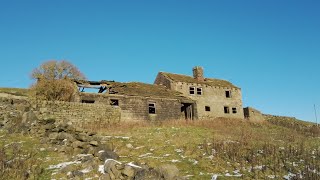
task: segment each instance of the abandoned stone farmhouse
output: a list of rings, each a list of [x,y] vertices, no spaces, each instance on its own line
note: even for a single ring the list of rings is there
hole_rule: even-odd
[[[203,67],[193,67],[193,76],[182,75],[164,72],[159,72],[153,84],[148,84],[137,82],[124,83],[111,81],[75,81],[79,91],[75,98],[75,102],[100,104],[107,105],[120,111],[121,116],[121,120],[125,121],[134,120],[152,120],[183,119],[210,119],[220,117],[245,118],[242,106],[242,97],[240,88],[227,81],[218,79],[208,78],[204,78]],[[93,93],[85,92],[89,89],[97,89],[98,93]]]

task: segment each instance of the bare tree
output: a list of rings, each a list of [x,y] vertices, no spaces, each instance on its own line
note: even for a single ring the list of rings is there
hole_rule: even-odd
[[[85,76],[79,71],[77,67],[70,63],[66,61],[57,61],[51,60],[53,61],[48,61],[42,64],[37,68],[32,71],[31,77],[37,81],[31,86],[31,95],[36,98],[42,100],[48,100],[52,101],[56,100],[61,101],[72,101],[77,89],[75,85],[74,80],[86,80]]]

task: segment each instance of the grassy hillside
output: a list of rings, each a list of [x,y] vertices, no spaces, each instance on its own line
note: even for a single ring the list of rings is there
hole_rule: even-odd
[[[296,121],[294,128],[290,125],[286,126],[286,122],[291,125],[292,121],[284,121],[280,116],[269,122],[255,123],[234,119],[217,119],[213,121],[196,121],[192,122],[180,121],[174,121],[159,123],[148,123],[144,122],[136,123],[125,123],[108,127],[98,127],[94,125],[88,128],[103,133],[109,137],[113,144],[114,149],[121,156],[121,160],[129,162],[133,161],[142,164],[147,164],[154,167],[164,163],[174,163],[180,170],[181,174],[192,179],[210,179],[213,175],[217,175],[219,179],[230,179],[241,177],[245,179],[284,178],[291,176],[301,177],[311,179],[316,177],[320,179],[320,134],[318,129],[312,133],[307,133],[297,128],[300,124],[303,130],[307,130],[304,122]],[[277,125],[276,121],[281,121],[281,125]]]
[[[120,155],[120,162],[133,162],[139,165],[145,164],[155,168],[162,164],[175,164],[179,169],[181,175],[190,179],[211,179],[212,176],[216,176],[220,179],[280,179],[294,176],[298,179],[320,179],[320,134],[318,130],[313,133],[306,133],[284,125],[286,121],[280,126],[273,122],[254,123],[242,120],[232,119],[218,119],[209,121],[190,121],[140,122],[122,123],[115,125],[98,126],[94,124],[86,127],[92,131],[97,131],[105,136],[106,140],[111,144],[114,151]],[[47,168],[52,165],[64,162],[69,158],[51,149],[31,136],[24,136],[17,134],[7,134],[1,132],[2,143],[0,145],[0,164],[17,157],[28,157],[19,162],[15,171],[11,168],[10,173],[0,168],[7,177],[20,177],[22,169],[32,171],[38,176],[30,179],[49,179],[55,176]],[[284,121],[278,117],[276,121]],[[296,121],[296,127],[301,121]],[[301,126],[306,125],[302,121]]]
[[[27,96],[29,91],[29,89],[17,88],[0,88],[0,93],[5,93],[17,96]]]

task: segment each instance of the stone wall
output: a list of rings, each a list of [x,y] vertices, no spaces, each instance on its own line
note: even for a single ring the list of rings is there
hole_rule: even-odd
[[[244,116],[245,118],[250,120],[253,121],[261,121],[265,120],[265,118],[261,112],[251,107],[247,107],[245,108],[244,109]]]
[[[5,123],[10,120],[8,119],[16,118],[14,117],[18,118],[22,116],[24,112],[29,111],[30,107],[30,105],[28,101],[24,99],[22,99],[11,97],[0,97],[0,117],[1,127],[3,124],[1,123]]]
[[[119,122],[120,120],[121,114],[119,109],[109,105],[99,104],[90,104],[70,102],[50,101],[33,101],[26,99],[22,99],[8,98],[0,97],[0,121],[6,121],[10,117],[20,117],[26,112],[32,110],[36,116],[40,119],[54,119],[58,122],[64,121],[66,120],[76,125],[81,125],[89,123],[100,123],[98,124]]]
[[[181,116],[181,102],[176,99],[160,98],[148,97],[128,96],[112,94],[103,94],[83,93],[79,93],[79,102],[85,101],[90,102],[94,102],[94,104],[107,105],[111,104],[112,100],[117,100],[119,105],[115,106],[113,105],[114,108],[118,108],[121,112],[121,121],[145,120],[158,120],[179,119]],[[155,104],[155,114],[149,114],[149,104],[153,103]]]
[[[58,121],[62,121],[67,120],[72,123],[80,125],[88,123],[105,123],[120,122],[120,111],[116,108],[109,106],[111,105],[95,104],[90,104],[74,102],[48,101],[34,101],[30,104],[32,104],[32,108],[35,113],[39,119],[47,119],[52,118]]]

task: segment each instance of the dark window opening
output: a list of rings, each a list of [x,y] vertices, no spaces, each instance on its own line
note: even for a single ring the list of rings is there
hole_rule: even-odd
[[[225,91],[226,98],[231,98],[231,91]]]
[[[225,114],[229,114],[230,113],[229,109],[230,108],[225,106],[224,108],[224,112]]]
[[[119,100],[115,99],[111,99],[110,101],[110,105],[113,106],[119,106]]]
[[[189,90],[190,94],[195,94],[195,87],[190,87]]]
[[[82,103],[87,103],[92,104],[90,103],[95,103],[95,100],[82,100]]]
[[[202,95],[202,88],[197,88],[197,95]]]
[[[234,114],[238,113],[237,112],[237,108],[232,108],[233,115]]]
[[[149,114],[156,114],[156,112],[155,103],[149,103]]]
[[[210,106],[205,106],[205,111],[211,111]]]

